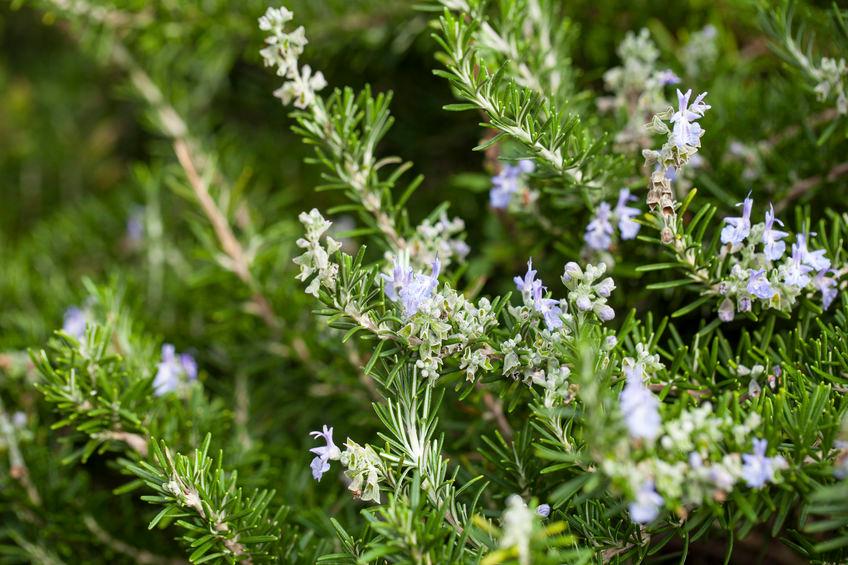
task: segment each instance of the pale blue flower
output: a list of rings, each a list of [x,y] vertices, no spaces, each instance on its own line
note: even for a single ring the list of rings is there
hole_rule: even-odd
[[[640,214],[640,210],[626,205],[628,201],[637,200],[630,193],[628,189],[624,188],[620,190],[617,204],[614,213],[618,220],[618,224],[622,239],[627,240],[634,239],[640,230],[640,225],[632,219]]]
[[[417,313],[423,304],[432,297],[433,293],[438,285],[438,277],[440,270],[440,262],[437,257],[432,264],[432,271],[429,276],[419,273],[414,273],[411,280],[401,288],[398,293],[404,311],[404,315],[408,318]]]
[[[796,242],[792,247],[792,253],[790,263],[785,267],[784,274],[784,284],[801,288],[806,287],[810,280],[808,273],[813,270],[809,265],[803,264],[805,246],[803,236],[799,235]]]
[[[411,282],[413,275],[413,270],[409,265],[406,256],[395,258],[392,271],[388,274],[382,273],[381,277],[384,281],[384,291],[386,295],[390,300],[395,301],[399,299],[399,291]]]
[[[540,285],[534,288],[534,308],[542,315],[547,328],[551,331],[562,327],[563,323],[561,318],[562,312],[559,301],[549,298],[543,298],[544,287]]]
[[[807,265],[816,271],[825,270],[831,268],[831,261],[825,256],[826,250],[820,250],[810,251],[807,246],[807,240],[805,234],[797,234],[796,240],[801,258],[801,262]],[[811,237],[816,233],[810,233]]]
[[[589,248],[597,250],[605,250],[609,248],[612,242],[612,236],[614,229],[611,220],[612,211],[608,202],[601,202],[598,206],[592,219],[586,228],[584,239]]]
[[[619,397],[620,408],[630,436],[634,438],[642,438],[651,440],[656,438],[659,434],[662,421],[659,412],[659,399],[649,391],[643,382],[643,367],[639,364],[629,364],[624,367],[626,383]]]
[[[524,174],[529,174],[535,170],[535,165],[533,161],[529,160],[521,160],[515,165],[505,164],[499,174],[492,178],[493,187],[490,191],[490,204],[492,208],[499,209],[503,209],[508,207],[512,195],[519,190],[521,177]]]
[[[668,85],[679,84],[681,81],[680,77],[675,74],[672,70],[668,69],[659,72],[656,76],[658,82],[663,86]]]
[[[532,268],[532,258],[529,258],[527,265],[528,269],[524,277],[515,276],[514,281],[518,290],[527,298],[534,297],[535,295],[536,287],[541,288],[542,284],[540,280],[535,279],[537,271]]]
[[[712,107],[703,102],[707,92],[698,95],[690,106],[689,101],[692,92],[690,88],[685,94],[677,89],[678,103],[678,111],[672,115],[670,121],[674,124],[671,137],[672,143],[678,147],[691,146],[700,147],[700,138],[703,134],[703,130],[697,120],[703,117],[705,111]]]
[[[750,233],[751,227],[751,222],[750,218],[753,201],[750,197],[746,197],[743,202],[737,205],[743,208],[741,217],[729,217],[724,220],[727,225],[721,230],[721,239],[722,243],[727,244],[737,245],[741,244]]]
[[[742,475],[747,485],[752,488],[762,488],[766,483],[774,481],[776,471],[785,467],[787,463],[782,456],[770,457],[765,456],[768,444],[766,439],[755,439],[753,442],[753,453],[742,455],[743,462]]]
[[[551,510],[551,506],[548,504],[539,504],[536,509],[536,513],[543,518],[547,518],[550,514]]]
[[[813,280],[814,285],[822,294],[822,304],[825,310],[827,310],[838,295],[838,291],[836,287],[836,282],[833,278],[826,276],[829,272],[828,270],[824,269],[819,271]]]
[[[662,497],[656,492],[653,481],[646,481],[641,486],[637,492],[636,497],[628,506],[629,513],[632,521],[641,524],[646,524],[651,522],[657,518],[664,501]]]
[[[341,456],[341,450],[333,443],[333,428],[324,425],[322,431],[313,431],[309,433],[314,439],[323,438],[327,445],[309,449],[311,453],[317,454],[310,464],[313,477],[316,481],[320,481],[324,473],[330,469],[330,460],[338,460]]]
[[[775,292],[765,275],[765,269],[757,270],[756,271],[751,268],[749,280],[747,286],[747,291],[752,295],[765,300],[771,299]]]
[[[789,233],[772,228],[775,222],[783,227],[783,222],[775,217],[773,205],[770,205],[770,209],[765,213],[765,228],[762,239],[764,246],[764,254],[769,260],[776,261],[784,254],[787,245],[781,240],[786,237]]]
[[[174,345],[165,343],[162,347],[161,359],[158,365],[157,372],[153,384],[155,396],[160,396],[178,389],[188,381],[196,380],[197,376],[197,366],[196,362],[192,356],[188,354],[183,354],[177,355]]]
[[[85,332],[88,319],[88,314],[83,310],[75,306],[67,309],[64,314],[62,331],[80,342],[85,336]]]

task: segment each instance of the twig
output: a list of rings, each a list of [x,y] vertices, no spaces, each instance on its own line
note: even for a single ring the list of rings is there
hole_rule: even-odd
[[[87,514],[83,516],[83,522],[96,539],[116,552],[130,557],[138,563],[143,565],[152,564],[169,563],[175,565],[179,565],[187,563],[185,560],[174,558],[167,558],[163,556],[157,555],[145,550],[134,547],[112,536],[99,525],[93,516]]]
[[[0,433],[2,433],[6,443],[9,454],[10,470],[10,476],[18,481],[24,489],[33,506],[40,506],[42,502],[38,491],[29,476],[29,471],[25,461],[20,450],[14,428],[6,413],[1,398],[0,400]]]
[[[162,132],[173,140],[174,152],[204,213],[210,222],[224,252],[230,260],[233,272],[254,293],[252,298],[257,313],[270,328],[276,332],[281,328],[269,301],[260,291],[250,271],[250,262],[247,254],[235,235],[225,215],[211,196],[207,183],[198,171],[209,165],[210,159],[202,154],[190,141],[188,126],[179,114],[166,100],[161,91],[145,71],[137,65],[128,50],[117,39],[113,44],[113,58],[119,65],[128,70],[131,82],[141,95],[150,105],[159,119]]]
[[[173,143],[175,153],[204,212],[209,220],[224,251],[232,262],[233,271],[254,293],[253,300],[258,313],[268,326],[275,330],[279,330],[279,323],[268,300],[257,290],[257,286],[249,270],[249,261],[246,253],[234,234],[226,218],[212,198],[206,184],[197,172],[187,140],[183,138],[176,138]]]
[[[833,167],[825,176],[817,175],[797,181],[791,188],[788,194],[775,205],[775,211],[780,212],[785,209],[788,204],[805,194],[809,190],[819,185],[822,181],[833,182],[843,176],[848,175],[848,162],[843,162]]]
[[[482,392],[483,401],[487,408],[487,412],[494,420],[505,440],[511,441],[514,435],[514,433],[507,419],[503,410],[503,406],[501,401],[489,392],[485,390],[485,387],[478,381],[475,386]]]
[[[143,457],[147,458],[148,450],[147,440],[141,435],[135,433],[117,430],[112,430],[94,434],[91,436],[98,439],[118,441],[124,443],[137,452]]]

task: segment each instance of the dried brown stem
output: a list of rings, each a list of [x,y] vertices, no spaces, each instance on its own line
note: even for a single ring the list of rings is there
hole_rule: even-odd
[[[483,401],[487,409],[487,414],[491,416],[506,441],[511,441],[514,435],[514,433],[505,415],[502,403],[499,398],[486,391],[482,383],[477,382],[476,386],[482,393]]]

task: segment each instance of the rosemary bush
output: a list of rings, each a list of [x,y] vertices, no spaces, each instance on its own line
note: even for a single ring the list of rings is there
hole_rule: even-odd
[[[531,0],[431,0],[426,3],[334,0],[177,2],[31,0],[6,4],[0,13],[0,170],[8,196],[0,213],[0,562],[540,563],[723,562],[834,563],[848,561],[848,161],[848,11],[836,4],[742,0],[687,3]]]

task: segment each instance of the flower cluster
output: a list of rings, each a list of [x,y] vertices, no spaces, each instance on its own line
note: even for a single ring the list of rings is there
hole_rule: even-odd
[[[573,397],[569,385],[570,368],[562,363],[557,356],[557,348],[563,340],[560,332],[545,336],[541,335],[525,339],[520,333],[502,343],[503,366],[502,371],[503,376],[515,379],[520,379],[529,386],[537,385],[544,389],[544,406],[550,408],[567,402]]]
[[[718,47],[717,43],[718,33],[716,28],[712,25],[708,24],[703,28],[691,34],[681,53],[681,60],[686,71],[686,76],[692,79],[698,78],[702,73],[709,71],[718,58]]]
[[[537,271],[532,268],[532,258],[527,262],[528,270],[523,278],[518,276],[514,277],[514,281],[518,290],[521,292],[525,305],[530,306],[541,315],[548,330],[554,331],[562,327],[563,304],[561,300],[545,297],[547,289],[540,279],[536,279],[536,275]]]
[[[713,292],[722,298],[718,308],[719,319],[726,322],[733,320],[737,312],[750,312],[757,303],[764,309],[772,308],[783,311],[790,311],[802,293],[817,291],[821,293],[823,307],[827,310],[837,295],[837,276],[831,269],[831,262],[825,255],[825,250],[809,250],[805,234],[796,234],[789,255],[786,240],[791,234],[778,228],[784,224],[775,216],[773,207],[768,208],[763,223],[752,224],[753,199],[749,197],[739,204],[741,212],[740,216],[724,218],[725,225],[721,232],[722,257],[729,261],[730,272],[714,286]]]
[[[440,270],[440,263],[438,257],[433,260],[431,274],[415,273],[409,263],[409,255],[405,252],[401,252],[393,265],[391,273],[381,275],[384,281],[384,290],[386,295],[390,300],[401,303],[404,317],[409,318],[417,313],[427,301],[432,299],[435,291],[438,286],[438,277]]]
[[[365,502],[370,501],[380,504],[380,481],[383,475],[381,459],[371,447],[367,445],[363,447],[350,439],[345,442],[346,450],[340,454],[341,464],[346,467],[345,475],[350,481],[348,488],[355,497]]]
[[[303,25],[290,32],[285,32],[285,24],[293,19],[293,13],[284,7],[276,8],[269,7],[263,16],[259,18],[259,26],[262,31],[270,32],[265,41],[266,45],[260,52],[266,66],[275,67],[278,75],[288,80],[273,94],[282,100],[283,104],[287,105],[293,102],[295,107],[302,109],[309,108],[315,100],[316,92],[324,88],[327,84],[321,71],[314,73],[309,65],[298,67],[298,59],[308,42]]]
[[[530,160],[521,160],[516,165],[505,164],[499,173],[492,178],[492,188],[490,192],[490,206],[495,209],[507,209],[513,202],[521,208],[525,208],[535,200],[536,196],[527,186],[525,180],[526,176],[535,170],[535,164]]]
[[[442,211],[435,221],[428,218],[422,221],[417,227],[414,235],[405,242],[404,250],[416,265],[430,265],[438,258],[443,268],[448,268],[454,260],[463,261],[471,250],[462,238],[465,228],[465,222],[460,218],[456,217],[449,219],[446,212]],[[396,261],[396,252],[386,252],[386,258],[389,263]]]
[[[318,274],[307,287],[306,292],[318,298],[319,289],[323,286],[330,290],[334,290],[338,271],[338,265],[330,261],[330,256],[341,248],[341,244],[329,236],[325,237],[326,247],[321,243],[321,237],[330,227],[332,223],[325,219],[317,209],[313,209],[308,213],[302,212],[298,218],[306,230],[305,237],[297,239],[297,246],[305,250],[303,254],[294,259],[294,263],[300,266],[300,272],[296,278],[301,281],[307,281],[314,273]]]
[[[478,343],[497,322],[488,299],[483,298],[475,305],[447,285],[440,289],[438,279],[440,264],[438,257],[432,262],[430,275],[415,271],[410,265],[410,259],[406,252],[399,252],[389,273],[381,273],[385,296],[400,306],[404,325],[398,332],[418,354],[416,365],[423,377],[436,377],[446,355],[460,354],[460,368],[465,370],[468,379],[472,381],[479,369],[491,370],[491,349]]]
[[[838,59],[823,57],[818,68],[812,68],[813,76],[818,82],[815,88],[815,92],[819,101],[824,101],[828,99],[832,96],[836,98],[836,107],[839,114],[843,115],[848,114],[848,94],[846,94],[846,82],[848,82],[848,65],[843,58]]]
[[[627,203],[635,199],[627,188],[622,188],[619,193],[617,204],[613,209],[608,202],[601,202],[596,209],[593,217],[587,226],[584,237],[584,241],[590,249],[599,251],[609,249],[613,242],[614,224],[618,224],[621,240],[633,240],[639,232],[640,226],[633,218],[639,215],[640,211],[636,208],[627,205]]]
[[[705,93],[699,94],[690,105],[691,89],[684,93],[677,89],[678,109],[675,113],[671,108],[654,116],[650,126],[653,132],[667,136],[667,140],[660,150],[642,150],[646,166],[652,169],[651,182],[647,198],[648,205],[654,210],[658,205],[666,218],[674,214],[674,197],[671,184],[681,170],[692,158],[700,148],[700,139],[705,132],[698,122],[711,107],[704,103]],[[673,125],[670,129],[666,122],[667,120]],[[664,235],[664,240],[667,244],[668,237]]]
[[[174,345],[165,343],[162,347],[161,358],[153,383],[154,393],[157,397],[181,389],[190,382],[197,379],[198,369],[195,359],[188,353],[177,354]]]
[[[777,472],[789,466],[782,456],[766,457],[766,442],[754,438],[753,434],[760,425],[760,417],[754,412],[750,413],[744,422],[736,424],[730,415],[716,416],[709,402],[682,412],[677,418],[660,422],[654,409],[645,410],[644,418],[652,423],[646,426],[635,418],[627,422],[633,444],[628,448],[618,449],[603,462],[603,470],[632,497],[629,506],[631,518],[637,523],[645,523],[655,520],[663,506],[680,511],[713,500],[721,503],[739,483],[751,488],[760,488],[766,484],[779,481]],[[727,450],[723,446],[732,445],[754,445],[750,453]],[[630,366],[638,366],[638,362],[630,361]],[[622,411],[626,405],[622,397]],[[621,457],[629,451],[629,457]]]
[[[615,136],[616,145],[623,150],[629,150],[648,147],[650,140],[644,129],[644,122],[669,105],[663,92],[666,86],[680,83],[680,78],[671,70],[658,68],[659,51],[650,37],[649,31],[643,28],[637,35],[629,31],[618,48],[617,52],[622,62],[621,66],[612,68],[604,74],[605,87],[614,95],[598,99],[598,107],[603,111],[615,111],[627,117],[627,122]]]
[[[578,317],[592,311],[599,320],[604,322],[612,320],[615,316],[615,312],[607,303],[607,299],[615,288],[614,280],[609,276],[600,280],[606,272],[606,265],[602,263],[596,265],[587,264],[584,270],[576,262],[568,262],[565,266],[561,280],[568,290],[568,302],[575,305]]]

